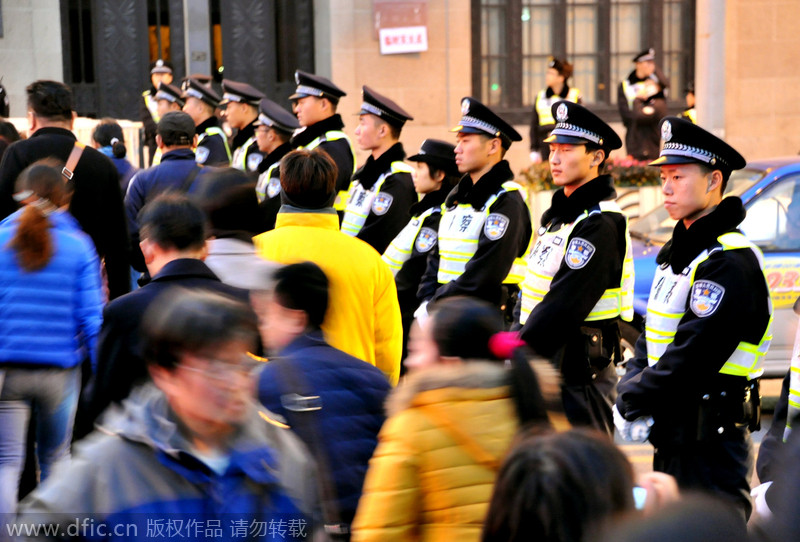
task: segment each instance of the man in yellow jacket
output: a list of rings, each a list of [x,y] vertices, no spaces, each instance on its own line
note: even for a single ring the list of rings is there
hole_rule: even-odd
[[[311,261],[321,267],[330,280],[330,303],[322,330],[330,345],[378,367],[394,386],[399,378],[402,344],[402,330],[398,300],[393,275],[378,253],[367,243],[339,232],[338,216],[332,205],[336,194],[336,165],[324,151],[302,149],[287,154],[281,164],[281,190],[282,205],[277,216],[275,229],[257,236],[254,240],[258,254],[267,260],[284,264]]]

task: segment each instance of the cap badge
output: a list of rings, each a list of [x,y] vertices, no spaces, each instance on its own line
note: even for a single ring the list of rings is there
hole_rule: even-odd
[[[164,65],[164,61],[160,59],[159,58],[156,62],[156,67],[163,67]]]
[[[665,121],[662,126],[661,133],[662,139],[666,142],[670,141],[672,137],[672,129],[670,121]]]
[[[299,73],[295,72],[295,82],[298,86],[300,83],[300,78]]]
[[[557,107],[556,113],[556,117],[559,122],[563,122],[567,120],[568,116],[568,107],[563,103]]]
[[[470,107],[470,103],[469,99],[463,99],[461,105],[461,109],[462,115],[466,115],[469,113]]]

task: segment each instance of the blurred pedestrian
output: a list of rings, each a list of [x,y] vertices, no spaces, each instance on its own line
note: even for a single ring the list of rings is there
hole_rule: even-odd
[[[125,146],[124,134],[121,127],[115,119],[105,117],[95,127],[92,134],[93,147],[111,159],[118,171],[120,186],[123,194],[127,191],[127,187],[131,179],[137,170],[126,158],[127,150]]]
[[[277,217],[276,228],[254,238],[258,254],[266,260],[283,264],[311,261],[321,268],[330,282],[330,301],[328,314],[322,328],[330,345],[379,368],[393,385],[398,382],[402,344],[402,330],[395,282],[389,269],[370,245],[339,232],[338,216],[332,206],[336,195],[336,165],[328,154],[320,148],[310,151],[303,149],[286,154],[281,163],[281,196],[283,204]]]
[[[280,160],[293,149],[290,143],[293,132],[300,127],[295,116],[276,103],[265,98],[259,103],[259,117],[255,124],[256,128],[256,139],[259,150],[266,156],[258,165],[259,176],[256,186],[256,193],[265,222],[263,231],[274,230],[276,217],[281,207]]]
[[[354,174],[350,185],[347,205],[341,227],[342,232],[365,241],[382,254],[394,238],[406,224],[410,207],[418,201],[411,176],[412,168],[403,161],[406,155],[399,139],[403,125],[414,118],[392,100],[365,86],[362,90],[363,101],[359,115],[359,124],[355,131],[356,141],[361,149],[371,151],[365,163]]]
[[[697,120],[695,104],[695,98],[694,81],[688,82],[684,91],[686,109],[681,113],[680,118],[683,118],[697,125]]]
[[[271,411],[284,417],[316,458],[327,531],[336,540],[349,540],[350,526],[355,514],[368,464],[377,443],[377,436],[385,418],[383,404],[391,386],[379,369],[328,345],[321,328],[328,306],[328,280],[322,270],[310,261],[284,266],[275,273],[273,292],[252,292],[251,298],[259,318],[262,339],[271,359],[259,376],[258,399]]]
[[[550,134],[556,123],[551,111],[552,104],[559,101],[564,100],[576,103],[582,103],[580,90],[567,84],[573,72],[573,65],[565,60],[551,57],[547,68],[545,80],[546,88],[539,91],[534,101],[530,131],[530,158],[532,163],[537,164],[547,160],[549,156],[549,145],[544,141]]]
[[[626,152],[636,160],[647,161],[655,159],[658,155],[660,148],[660,135],[658,127],[660,120],[667,115],[667,105],[663,87],[660,81],[648,77],[644,82],[641,90],[633,101],[633,108],[631,114],[631,122],[628,128],[626,138]]]
[[[129,243],[118,173],[112,162],[101,153],[78,142],[72,130],[75,113],[73,109],[73,96],[70,88],[60,82],[39,80],[26,87],[28,102],[29,137],[9,146],[0,165],[0,220],[18,209],[13,197],[14,184],[20,172],[31,163],[44,158],[53,157],[65,163],[68,171],[65,175],[73,186],[73,195],[70,201],[69,210],[93,241],[97,252],[104,265],[110,299],[117,297],[130,291]]]
[[[356,158],[354,146],[344,131],[344,124],[341,116],[336,112],[340,99],[347,94],[327,78],[299,70],[295,70],[295,79],[297,86],[294,94],[289,97],[293,105],[293,110],[303,130],[297,132],[290,142],[294,148],[311,150],[320,147],[332,158],[337,167],[336,189],[337,195],[333,206],[341,215],[348,204],[347,199],[351,180],[356,168]]]
[[[59,532],[76,539],[93,539],[101,526],[111,539],[146,540],[155,532],[167,532],[167,525],[191,540],[226,535],[235,530],[252,539],[271,525],[314,541],[321,535],[316,470],[309,453],[289,429],[257,405],[251,396],[253,360],[249,355],[258,343],[257,320],[248,305],[215,293],[176,289],[156,301],[145,314],[143,324],[147,369],[153,383],[139,389],[121,409],[112,413],[100,429],[79,446],[70,464],[65,465],[22,504],[17,522],[29,526],[58,525]]]
[[[81,362],[88,357],[94,365],[103,304],[99,260],[90,239],[66,210],[70,194],[55,161],[39,161],[25,168],[17,179],[14,198],[25,206],[0,223],[0,342],[0,498],[0,515],[13,514],[16,509],[17,493],[23,468],[29,420],[33,420],[32,411],[36,411],[36,453],[42,482],[50,476],[56,463],[68,456],[81,382]]]
[[[207,229],[206,218],[202,211],[183,194],[161,194],[147,204],[138,216],[141,229],[141,252],[152,280],[146,285],[111,303],[105,308],[99,342],[97,372],[86,399],[86,415],[81,418],[81,436],[92,430],[92,424],[112,402],[119,403],[128,396],[133,388],[148,379],[142,346],[141,328],[143,315],[149,306],[165,291],[176,286],[192,289],[210,290],[246,302],[249,292],[223,283],[202,261],[207,255]]]
[[[446,299],[432,306],[430,316],[421,323],[422,338],[409,355],[420,357],[417,370],[396,388],[387,403],[388,418],[380,432],[378,445],[370,463],[353,526],[353,541],[374,541],[455,540],[466,542],[479,540],[497,473],[516,432],[528,424],[549,425],[548,412],[536,377],[526,358],[515,355],[509,369],[490,347],[492,337],[503,329],[503,314],[495,307],[481,300],[458,297]]]
[[[652,148],[640,142],[640,138],[644,137],[651,141],[659,138],[658,127],[659,120],[665,116],[666,112],[660,113],[661,102],[647,103],[649,97],[657,94],[649,81],[657,83],[662,92],[669,87],[669,80],[655,65],[655,51],[652,47],[636,55],[633,59],[636,68],[618,85],[617,105],[623,124],[626,129],[625,144],[626,152],[638,160],[653,159],[658,153],[658,148],[653,155],[644,157],[643,151]],[[649,105],[654,110],[649,113],[643,109]],[[636,125],[642,125],[639,129],[631,129]],[[638,98],[638,113],[636,108]]]

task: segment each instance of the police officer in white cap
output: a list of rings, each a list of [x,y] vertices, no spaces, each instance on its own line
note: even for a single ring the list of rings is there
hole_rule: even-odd
[[[648,438],[655,448],[653,469],[674,475],[680,488],[710,491],[738,506],[744,520],[750,513],[749,485],[753,459],[750,430],[758,427],[760,402],[757,379],[771,338],[772,306],[764,273],[762,252],[737,229],[746,212],[739,197],[722,197],[731,172],[745,167],[745,159],[724,141],[686,120],[668,116],[661,124],[663,147],[659,158],[650,164],[660,166],[665,208],[672,219],[677,220],[671,240],[658,252],[656,273],[648,301],[646,327],[618,387],[618,427],[625,436],[633,425],[652,425]]]
[[[173,82],[173,69],[171,63],[162,59],[158,59],[150,64],[150,75],[151,87],[142,93],[142,99],[140,102],[140,118],[143,124],[144,130],[144,139],[143,144],[149,148],[149,160],[152,165],[152,160],[157,148],[155,140],[157,124],[161,117],[158,113],[157,108],[157,102],[155,96],[159,86],[163,82],[169,84]]]
[[[362,90],[363,101],[359,115],[359,124],[355,131],[356,139],[360,148],[371,152],[365,164],[355,172],[350,186],[347,204],[341,227],[343,233],[362,239],[382,254],[394,238],[407,223],[409,208],[418,201],[411,176],[413,168],[403,161],[406,155],[399,138],[404,123],[414,118],[392,100],[365,86]]]
[[[295,78],[297,86],[294,94],[289,97],[293,104],[293,108],[302,130],[295,134],[291,142],[294,148],[311,150],[319,146],[327,152],[337,165],[338,172],[336,184],[337,196],[334,202],[334,207],[339,213],[341,217],[347,204],[347,196],[352,176],[355,172],[356,159],[355,150],[349,138],[343,131],[344,126],[341,116],[336,113],[339,101],[347,94],[327,78],[296,69]]]
[[[473,98],[462,98],[462,118],[459,126],[451,130],[457,132],[457,144],[455,148],[456,164],[463,177],[445,201],[445,210],[440,221],[437,244],[429,253],[427,267],[418,292],[418,298],[421,303],[418,316],[426,314],[426,303],[448,297],[462,295],[477,297],[499,306],[504,304],[508,295],[509,283],[513,289],[522,279],[523,256],[528,246],[531,235],[531,222],[522,187],[513,181],[514,174],[504,156],[513,141],[522,141],[521,135],[487,107]]]
[[[582,106],[568,101],[560,101],[552,105],[552,115],[556,123],[551,135],[544,140],[549,144],[549,160],[554,183],[561,188],[553,194],[551,207],[543,214],[537,240],[527,259],[527,268],[521,288],[520,311],[521,336],[537,354],[553,359],[562,376],[562,398],[566,415],[573,425],[589,425],[613,435],[612,408],[617,380],[614,363],[620,356],[619,318],[631,321],[633,314],[633,265],[626,217],[615,201],[616,194],[611,176],[599,174],[611,150],[620,148],[621,142],[614,130],[598,117]]]
[[[266,98],[259,103],[259,116],[256,122],[256,137],[259,149],[265,156],[258,167],[259,176],[256,186],[256,192],[266,231],[274,229],[277,214],[281,206],[280,161],[292,148],[290,142],[293,132],[300,127],[295,116],[276,103]]]
[[[255,135],[255,123],[258,117],[258,107],[260,100],[266,98],[264,94],[247,83],[245,83],[222,79],[223,98],[219,105],[224,107],[224,115],[229,125],[238,131],[232,141],[232,157],[231,166],[256,176],[257,168],[264,156],[259,150]]]
[[[196,161],[200,164],[222,167],[230,165],[232,157],[226,134],[221,127],[215,112],[221,100],[218,94],[207,84],[198,79],[191,77],[186,80],[182,86],[185,103],[183,111],[190,115],[195,122],[198,139],[197,147],[195,151]]]

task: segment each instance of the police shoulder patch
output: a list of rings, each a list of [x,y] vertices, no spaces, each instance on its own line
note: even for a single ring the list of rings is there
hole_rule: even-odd
[[[271,178],[269,181],[266,192],[267,193],[267,197],[271,199],[275,197],[279,194],[281,190],[280,179],[278,178]]]
[[[695,281],[692,287],[692,291],[690,303],[691,310],[699,317],[706,317],[714,313],[721,301],[725,292],[725,288],[715,282],[706,280]]]
[[[595,251],[595,246],[585,239],[575,237],[571,240],[565,252],[565,259],[567,266],[573,269],[579,269],[584,267],[589,262]]]
[[[263,159],[263,156],[260,154],[252,154],[247,157],[247,169],[250,171],[256,171],[260,163]]]
[[[507,230],[509,223],[509,219],[505,215],[497,213],[493,213],[488,216],[484,225],[484,235],[489,239],[493,241],[502,238]]]
[[[372,204],[372,210],[374,214],[379,215],[384,215],[388,211],[391,206],[394,197],[390,194],[385,192],[379,192],[375,197]]]
[[[423,253],[427,252],[436,245],[438,238],[438,234],[436,230],[428,227],[425,227],[420,230],[415,242],[415,247],[418,252]]]
[[[206,147],[198,146],[195,152],[196,162],[203,165],[206,161],[210,153],[209,149]]]

